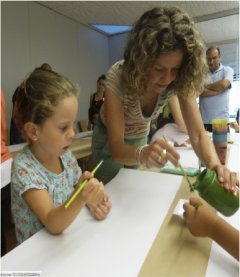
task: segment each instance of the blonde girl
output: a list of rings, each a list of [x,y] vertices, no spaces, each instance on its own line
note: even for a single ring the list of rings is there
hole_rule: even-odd
[[[17,124],[28,144],[14,159],[13,166],[11,183],[12,197],[12,213],[15,225],[16,236],[18,243],[21,243],[45,226],[48,231],[53,234],[58,234],[64,231],[74,220],[85,205],[87,205],[94,216],[98,219],[102,219],[106,217],[111,208],[111,204],[104,190],[103,184],[93,177],[90,172],[84,172],[82,176],[81,170],[75,158],[69,149],[74,135],[74,128],[78,107],[77,90],[68,79],[54,72],[48,72],[37,68],[24,82],[18,92],[14,116]],[[81,182],[87,178],[91,179],[72,204],[66,209],[64,205],[78,187]]]

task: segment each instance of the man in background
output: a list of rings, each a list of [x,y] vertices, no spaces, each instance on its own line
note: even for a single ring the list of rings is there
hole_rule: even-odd
[[[220,50],[217,46],[212,46],[207,49],[206,53],[209,70],[209,79],[206,85],[204,90],[199,98],[199,105],[200,111],[205,128],[207,131],[212,132],[212,119],[219,118],[225,118],[229,119],[229,95],[231,87],[233,80],[233,69],[228,66],[223,66],[220,62],[221,55]]]

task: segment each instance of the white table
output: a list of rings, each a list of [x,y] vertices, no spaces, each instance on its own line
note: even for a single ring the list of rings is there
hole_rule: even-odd
[[[91,147],[92,137],[93,131],[88,131],[86,132],[81,132],[76,134],[71,144],[70,149],[73,153],[75,155],[76,159],[78,159],[91,155]],[[21,151],[26,144],[27,143],[23,143],[19,144],[13,145],[8,146],[10,152],[12,153],[13,157],[19,152]]]
[[[11,170],[12,162],[12,158],[9,159],[0,164],[1,170],[1,189],[9,184],[11,180]]]
[[[42,271],[42,276],[81,276],[128,277],[137,276],[138,272],[157,233],[181,182],[181,176],[168,175],[143,171],[123,169],[119,174],[116,179],[111,181],[106,187],[111,199],[113,206],[112,210],[108,218],[101,222],[94,220],[87,210],[82,211],[78,217],[70,227],[61,236],[52,236],[44,229],[39,232],[3,257],[2,260],[2,270],[19,270]]]
[[[72,276],[97,277],[101,276],[108,277],[130,277],[137,276],[142,265],[176,194],[180,186],[182,180],[181,176],[136,170],[122,169],[118,175],[105,187],[110,196],[113,206],[111,213],[106,220],[100,222],[93,219],[86,209],[82,211],[72,225],[62,234],[58,236],[52,236],[44,229],[39,232],[6,255],[1,259],[2,271],[41,271],[41,276]],[[239,276],[239,266],[237,261],[215,243],[213,242],[206,273],[206,277],[219,276],[231,276],[235,277]],[[229,164],[233,166],[232,170],[236,169],[236,158],[234,144],[231,148]],[[239,222],[239,211],[233,216],[225,219],[238,228]]]

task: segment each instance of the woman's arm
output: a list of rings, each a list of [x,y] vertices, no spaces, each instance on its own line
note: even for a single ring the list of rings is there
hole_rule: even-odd
[[[179,103],[178,98],[175,94],[174,97],[173,95],[169,100],[169,105],[171,112],[172,115],[174,119],[174,121],[180,129],[183,132],[187,133],[187,129],[183,118]]]
[[[124,133],[125,127],[124,114],[123,103],[120,97],[114,94],[111,90],[107,90],[105,94],[104,115],[106,123],[108,135],[110,150],[113,159],[121,163],[129,165],[135,165],[136,161],[135,157],[136,147],[128,145],[124,143]]]
[[[215,148],[206,131],[205,131],[200,112],[196,101],[196,97],[194,94],[183,98],[179,96],[179,102],[182,114],[187,128],[191,143],[195,152],[200,159],[205,163],[207,167],[213,169],[217,167],[215,166],[221,165],[215,150]]]
[[[105,120],[107,126],[109,145],[112,158],[120,163],[128,165],[135,165],[138,163],[136,159],[136,153],[137,147],[133,145],[129,145],[124,143],[124,133],[125,127],[124,114],[124,110],[122,100],[111,91],[107,90],[105,98],[104,114]],[[167,152],[165,158],[170,161],[176,166],[178,165],[179,154],[177,152],[171,145],[167,143],[163,140],[158,140],[153,143],[142,150],[140,157],[141,162],[149,167],[156,167],[158,168],[163,167],[164,163],[159,163],[160,152],[161,154],[164,148]]]
[[[179,97],[179,101],[183,117],[187,128],[191,143],[195,152],[201,160],[205,163],[206,167],[212,169],[216,171],[218,176],[219,182],[224,185],[224,187],[230,191],[236,196],[237,191],[235,186],[240,184],[236,177],[236,173],[230,172],[225,166],[221,165],[213,144],[204,128],[200,112],[196,101],[196,97],[194,94],[186,97]]]

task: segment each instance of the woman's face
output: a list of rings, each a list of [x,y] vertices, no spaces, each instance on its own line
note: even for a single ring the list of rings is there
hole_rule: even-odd
[[[147,93],[150,93],[159,94],[165,91],[169,84],[176,79],[177,75],[182,63],[183,57],[183,50],[181,49],[177,49],[177,50],[167,53],[160,54],[160,55],[155,61],[152,67],[147,71],[147,75],[146,82]]]
[[[105,85],[105,80],[101,79],[97,82],[97,91],[102,92],[104,93],[106,88]]]

